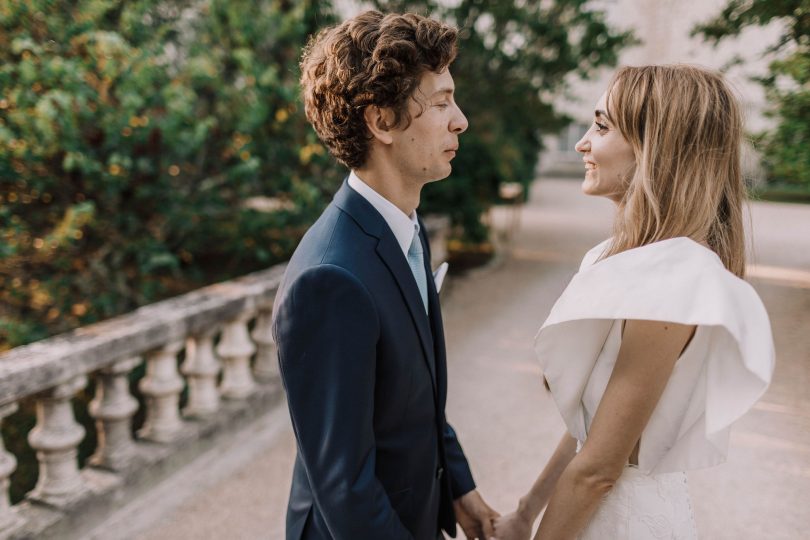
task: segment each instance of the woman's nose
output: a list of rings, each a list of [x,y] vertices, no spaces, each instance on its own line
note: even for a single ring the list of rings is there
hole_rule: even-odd
[[[590,147],[590,143],[588,135],[590,134],[587,131],[583,136],[575,145],[575,149],[577,152],[584,153],[588,151]]]

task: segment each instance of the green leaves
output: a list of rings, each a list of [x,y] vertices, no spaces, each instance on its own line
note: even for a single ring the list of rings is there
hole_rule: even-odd
[[[787,39],[777,44],[777,49],[789,42],[793,42],[806,45],[810,32],[810,1],[806,0],[730,0],[719,14],[707,22],[697,26],[693,31],[693,35],[700,34],[712,41],[718,42],[728,37],[739,35],[744,28],[754,25],[759,26],[766,25],[775,20],[779,20],[783,22],[788,30]]]
[[[311,152],[308,161],[300,160],[300,150],[313,144],[313,135],[298,106],[298,57],[307,37],[332,19],[330,2],[139,0],[124,2],[109,0],[11,0],[0,3],[0,243],[0,303],[7,331],[0,329],[0,349],[130,310],[144,303],[283,260],[332,194],[340,173],[324,153]],[[240,202],[252,195],[294,200],[302,177],[313,187],[302,212],[278,211],[264,213],[243,209]]]
[[[769,174],[768,182],[778,187],[799,188],[810,193],[810,0],[731,0],[718,16],[694,29],[692,34],[699,34],[716,43],[724,39],[738,35],[746,28],[753,25],[765,25],[777,21],[781,22],[786,30],[782,38],[766,51],[774,53],[782,53],[782,57],[770,64],[768,76],[758,79],[763,85],[772,107],[768,114],[777,120],[776,128],[756,136],[762,145],[764,162]]]

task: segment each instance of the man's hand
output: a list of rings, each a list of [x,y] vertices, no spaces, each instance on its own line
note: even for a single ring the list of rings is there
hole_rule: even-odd
[[[494,524],[496,537],[499,540],[529,540],[532,528],[532,523],[517,511],[496,519]]]
[[[473,490],[455,500],[453,504],[457,521],[469,540],[488,540],[494,537],[494,528],[493,521],[501,515],[487,505],[477,491]]]

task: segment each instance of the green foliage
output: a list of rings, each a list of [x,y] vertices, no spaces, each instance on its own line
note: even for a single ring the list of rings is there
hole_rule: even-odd
[[[297,61],[308,35],[332,19],[329,1],[233,0],[143,0],[124,2],[109,0],[8,0],[0,6],[0,350],[127,311],[160,298],[284,260],[335,189],[337,172],[305,120],[298,104]],[[275,199],[274,211],[261,211],[244,203],[258,196]]]
[[[694,33],[700,34],[716,43],[729,37],[738,36],[744,28],[754,25],[765,25],[775,21],[782,23],[786,30],[780,40],[770,48],[769,52],[782,52],[782,58],[771,63],[768,75],[760,80],[773,107],[769,113],[777,122],[775,129],[760,135],[765,165],[769,172],[769,184],[801,189],[810,193],[810,0],[731,0],[717,17],[695,28]]]
[[[458,101],[471,126],[462,137],[459,151],[453,163],[453,175],[448,179],[425,188],[422,210],[449,213],[456,224],[462,224],[467,240],[483,241],[488,233],[480,220],[481,213],[497,200],[500,183],[519,182],[527,188],[533,179],[539,153],[542,148],[541,135],[559,130],[570,120],[554,110],[552,98],[565,87],[565,78],[570,74],[586,77],[597,67],[616,64],[619,49],[633,42],[631,34],[615,32],[608,27],[601,12],[588,9],[586,0],[528,0],[521,2],[463,0],[450,7],[434,1],[375,1],[381,9],[414,10],[452,23],[460,28],[458,58],[452,67]]]
[[[810,53],[795,52],[786,59],[771,63],[772,77],[765,81],[767,93],[775,108],[772,114],[777,120],[776,128],[764,136],[764,148],[765,162],[770,174],[770,182],[774,184],[802,187],[806,193],[810,193]],[[789,81],[784,87],[777,82],[781,78]]]

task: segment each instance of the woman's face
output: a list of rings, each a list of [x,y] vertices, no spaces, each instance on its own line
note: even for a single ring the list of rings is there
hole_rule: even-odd
[[[586,171],[585,178],[581,188],[585,194],[606,197],[617,203],[622,199],[626,190],[635,165],[635,159],[631,145],[624,139],[607,114],[606,99],[606,94],[602,94],[595,107],[593,124],[575,146],[576,151],[582,153]]]

